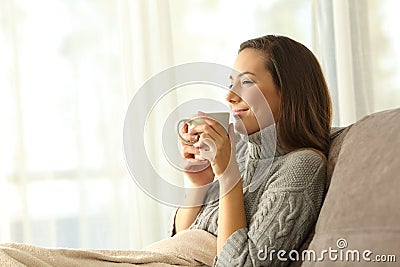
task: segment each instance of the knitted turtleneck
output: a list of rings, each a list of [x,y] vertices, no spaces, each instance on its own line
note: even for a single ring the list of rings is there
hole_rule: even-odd
[[[239,134],[236,139],[236,152],[239,169],[243,179],[245,210],[247,222],[247,227],[238,230],[229,237],[222,249],[215,263],[216,266],[287,266],[291,260],[280,261],[274,253],[271,258],[267,251],[276,250],[284,250],[288,253],[292,250],[299,249],[316,221],[323,199],[326,171],[325,161],[316,151],[304,149],[286,153],[276,145],[276,133],[273,125],[249,136]],[[205,230],[217,236],[218,232],[218,214],[219,202],[206,200],[205,203],[210,203],[204,205],[190,228]],[[215,198],[217,194],[218,186],[212,186],[206,198]]]

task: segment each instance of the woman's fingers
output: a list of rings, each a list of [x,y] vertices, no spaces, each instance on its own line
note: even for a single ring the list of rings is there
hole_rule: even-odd
[[[188,133],[188,124],[186,123],[184,123],[183,126],[180,131],[181,134]]]
[[[199,137],[199,135],[197,134],[189,134],[188,131],[188,125],[185,123],[181,129],[180,132],[180,137],[187,141],[188,142],[194,143],[198,141]],[[181,144],[184,145],[185,143],[181,141]]]
[[[205,123],[197,125],[191,129],[190,129],[189,133],[193,134],[198,133],[200,133],[206,131],[207,129],[211,129],[215,132],[219,134],[218,132],[221,131],[221,127],[223,130],[223,127],[216,121],[212,119],[210,119],[206,117],[201,117],[204,121]],[[226,131],[225,132],[226,134]]]
[[[225,133],[225,135],[222,131],[222,133],[216,132],[218,131],[214,129],[216,128],[219,130],[217,126],[215,126],[220,124],[214,121],[216,123],[214,124],[205,124],[199,125],[193,128],[189,133],[190,134],[200,134],[200,138],[199,141],[202,137],[204,138],[206,136],[216,141],[217,142],[221,142],[227,135],[226,131],[224,130],[222,126],[220,126]]]
[[[210,138],[204,138],[199,141],[199,151],[201,158],[203,158],[208,160],[211,162],[213,162],[215,158],[217,151],[216,143]]]
[[[211,163],[213,170],[220,174],[225,170],[231,156],[231,148],[232,144],[227,131],[220,123],[213,119],[205,116],[201,116],[205,123],[196,126],[189,130],[186,128],[182,130],[182,136],[186,141],[194,142],[193,146],[188,145],[184,145],[183,154],[185,159],[192,159],[201,158],[207,160]],[[232,127],[230,131],[233,136],[233,128]],[[218,160],[216,160],[217,154],[220,155]],[[187,129],[190,132],[186,132]]]
[[[182,151],[183,157],[187,159],[194,158],[195,158],[195,155],[200,155],[200,153],[199,149],[193,146],[189,145],[183,145]]]
[[[200,136],[199,141],[192,145],[195,147],[201,148],[210,147],[210,143],[211,145],[211,146],[214,150],[217,149],[217,145],[215,140],[212,136],[207,133],[201,133]]]
[[[227,135],[227,131],[219,122],[212,118],[204,116],[205,117],[201,117],[205,122],[213,128],[215,132],[217,132],[220,136],[224,136],[223,137]]]
[[[185,133],[181,134],[182,138],[187,141],[193,143],[197,142],[199,139],[199,135],[197,134],[192,135],[194,134],[192,134]],[[184,143],[183,141],[182,144]]]

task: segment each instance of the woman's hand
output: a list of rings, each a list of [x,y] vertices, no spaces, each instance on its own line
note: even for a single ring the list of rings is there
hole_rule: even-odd
[[[212,182],[214,178],[214,174],[209,161],[202,159],[197,159],[200,155],[199,148],[192,146],[194,145],[189,145],[181,141],[182,148],[181,152],[183,157],[187,160],[187,164],[185,167],[185,172],[186,176],[190,181],[193,187],[198,187],[206,185]],[[188,134],[188,127],[186,123],[181,131],[181,136],[187,141],[193,142],[199,140],[199,135],[195,134]]]
[[[237,183],[240,178],[240,175],[236,160],[235,141],[235,137],[233,124],[229,124],[229,135],[220,123],[211,118],[205,116],[202,117],[206,124],[199,125],[192,129],[188,134],[199,134],[200,136],[198,142],[194,144],[194,147],[199,149],[200,155],[210,161],[213,172],[220,181],[220,184],[230,187]]]
[[[220,197],[218,215],[219,213],[218,222],[217,251],[219,255],[224,245],[230,236],[236,231],[247,226],[244,206],[243,187],[239,170],[236,159],[235,138],[233,123],[229,125],[229,136],[223,127],[217,122],[209,118],[204,118],[207,124],[196,126],[189,134],[199,133],[200,137],[198,142],[194,146],[200,148],[200,155],[205,154],[201,151],[207,146],[212,153],[205,152],[207,158],[211,161],[211,166],[219,182],[220,188]]]

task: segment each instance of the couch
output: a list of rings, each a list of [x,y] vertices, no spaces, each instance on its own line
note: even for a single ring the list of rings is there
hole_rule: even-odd
[[[292,262],[291,266],[300,266],[304,267],[317,266],[400,266],[400,122],[400,108],[376,113],[368,116],[347,127],[333,130],[331,140],[331,146],[328,159],[326,195],[315,228],[299,252],[299,261]],[[301,262],[304,256],[305,260]]]

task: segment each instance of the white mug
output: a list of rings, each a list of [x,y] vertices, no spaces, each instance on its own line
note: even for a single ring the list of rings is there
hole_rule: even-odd
[[[188,126],[188,132],[198,125],[206,124],[206,123],[202,117],[208,117],[215,120],[216,121],[221,124],[221,126],[226,130],[224,131],[228,132],[229,122],[230,113],[228,112],[214,112],[210,113],[206,113],[203,115],[196,115],[188,119],[183,119],[178,122],[177,126],[177,130],[179,138],[181,139],[183,143],[190,145],[192,145],[198,141],[195,141],[191,142],[186,140],[182,137],[180,133],[182,128],[181,127],[182,123],[186,123]]]

